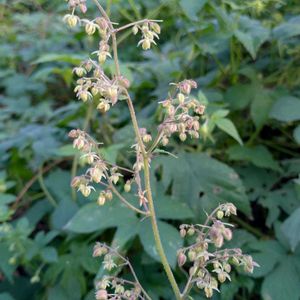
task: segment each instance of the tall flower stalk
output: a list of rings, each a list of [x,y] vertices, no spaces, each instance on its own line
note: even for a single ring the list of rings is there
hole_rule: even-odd
[[[148,133],[146,128],[141,128],[138,123],[133,103],[128,90],[130,83],[121,72],[118,56],[117,34],[123,30],[131,28],[134,35],[141,33],[141,40],[137,43],[146,51],[159,39],[161,21],[145,19],[122,26],[116,27],[98,0],[92,0],[98,9],[100,16],[93,20],[81,19],[75,13],[78,9],[83,13],[87,11],[85,0],[68,0],[71,14],[66,15],[64,19],[70,27],[83,25],[87,34],[92,35],[98,32],[101,38],[98,50],[92,53],[97,55],[98,61],[91,59],[86,60],[73,70],[79,78],[75,90],[77,97],[84,102],[91,101],[98,101],[97,109],[103,112],[107,112],[121,100],[126,100],[130,114],[136,141],[133,147],[135,154],[135,163],[132,169],[128,169],[112,164],[99,155],[99,144],[85,132],[79,129],[72,130],[69,135],[73,140],[73,145],[82,152],[82,160],[90,166],[84,175],[73,177],[71,185],[79,190],[87,198],[94,189],[93,184],[101,184],[105,189],[98,195],[98,203],[101,207],[115,196],[135,213],[150,219],[156,248],[164,270],[177,300],[186,299],[192,287],[196,282],[199,288],[203,288],[207,297],[211,297],[213,289],[217,289],[217,284],[206,268],[213,255],[213,262],[219,262],[221,267],[215,269],[222,273],[221,282],[230,271],[227,265],[227,271],[223,271],[223,262],[234,257],[241,264],[245,264],[245,259],[239,250],[227,250],[224,255],[214,254],[209,254],[207,249],[209,242],[220,248],[223,244],[223,238],[231,239],[231,232],[220,220],[216,222],[214,218],[215,212],[224,213],[228,215],[235,212],[232,206],[220,207],[210,216],[203,228],[209,228],[207,234],[193,226],[182,225],[180,232],[184,238],[186,229],[190,236],[198,232],[196,244],[178,251],[178,263],[181,268],[186,264],[186,252],[195,254],[189,254],[193,265],[189,270],[189,280],[181,293],[166,256],[162,243],[158,226],[150,178],[150,166],[153,152],[159,145],[166,146],[173,134],[178,134],[181,141],[185,141],[187,137],[199,138],[199,133],[201,117],[206,108],[191,95],[191,90],[197,87],[196,81],[188,80],[173,84],[174,88],[167,98],[159,103],[165,111],[164,121],[158,126],[156,137],[152,140],[152,135]],[[94,256],[104,256],[104,266],[107,270],[111,270],[117,265],[115,261],[123,261],[123,265],[129,266],[135,281],[131,282],[120,279],[107,277],[97,284],[96,300],[113,299],[151,299],[139,282],[130,263],[115,250],[106,245],[97,243],[94,249]],[[129,192],[132,184],[136,185],[138,192],[139,208],[134,205],[121,194],[116,186],[122,179],[122,174],[124,170],[132,175],[131,179],[126,181],[124,188],[125,192]],[[110,58],[114,58],[115,72],[111,78],[105,74],[102,66]],[[133,286],[129,292],[123,286]],[[108,287],[115,290],[112,294],[107,291]],[[212,227],[208,226],[208,222],[213,222]],[[140,181],[143,176],[144,182]]]

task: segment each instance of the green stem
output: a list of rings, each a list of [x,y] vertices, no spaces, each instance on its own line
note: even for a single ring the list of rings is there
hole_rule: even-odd
[[[156,247],[162,262],[162,264],[172,287],[177,300],[181,300],[182,299],[179,288],[177,284],[165,254],[160,237],[155,211],[152,195],[151,189],[150,178],[150,172],[148,163],[148,159],[144,144],[141,137],[137,120],[134,108],[129,94],[126,89],[127,102],[131,117],[137,141],[144,160],[144,168],[145,186],[147,197],[149,204],[150,215],[151,221],[155,242]],[[116,34],[114,31],[113,25],[105,11],[102,7],[98,0],[93,0],[98,8],[100,12],[107,22],[111,32],[112,40],[112,44],[114,60],[116,71],[116,75],[119,76],[121,75],[119,63],[118,58],[117,43]]]
[[[150,178],[150,172],[147,158],[144,158],[144,170],[146,190],[146,193],[149,206],[151,222],[156,246],[158,253],[161,259],[162,264],[167,275],[169,281],[173,289],[176,299],[178,300],[182,299],[180,291],[173,274],[164,251],[159,232],[156,216],[153,199],[152,196]]]

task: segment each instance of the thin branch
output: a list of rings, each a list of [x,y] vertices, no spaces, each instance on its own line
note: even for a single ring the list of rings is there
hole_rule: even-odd
[[[136,21],[125,25],[121,27],[114,29],[113,33],[114,32],[116,33],[126,29],[143,23],[152,22],[158,23],[159,22],[163,22],[163,20],[154,20],[148,19],[144,19],[142,20]]]

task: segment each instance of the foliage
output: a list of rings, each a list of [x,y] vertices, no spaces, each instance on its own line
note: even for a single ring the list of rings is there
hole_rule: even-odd
[[[154,197],[160,199],[157,203],[158,217],[168,236],[183,222],[202,223],[204,215],[220,202],[233,202],[241,213],[232,220],[239,228],[229,247],[239,247],[250,253],[260,265],[249,279],[238,271],[229,285],[225,284],[216,299],[300,299],[299,282],[299,213],[300,201],[299,176],[300,168],[299,153],[299,55],[299,1],[254,0],[250,1],[176,1],[109,1],[112,19],[123,24],[143,18],[164,19],[158,47],[143,53],[136,47],[136,37],[129,37],[120,58],[122,71],[132,82],[132,97],[137,109],[139,122],[146,128],[162,121],[162,111],[156,110],[157,102],[163,100],[166,95],[169,81],[177,82],[185,78],[195,78],[201,91],[193,95],[206,106],[205,122],[200,129],[201,141],[188,139],[183,145],[174,137],[165,150],[157,149],[152,170]],[[172,299],[171,291],[166,289],[167,280],[161,272],[150,240],[139,222],[133,218],[130,211],[113,203],[114,219],[109,218],[109,207],[95,208],[95,198],[87,200],[70,189],[70,179],[82,168],[77,153],[69,145],[67,134],[71,128],[86,128],[95,139],[103,142],[102,153],[109,161],[130,167],[135,155],[126,151],[133,141],[129,112],[123,103],[100,117],[89,107],[74,100],[72,68],[97,47],[97,36],[87,37],[80,28],[69,30],[61,22],[67,5],[64,1],[5,1],[0,1],[1,30],[0,135],[0,218],[1,222],[0,267],[1,272],[0,299],[94,299],[93,280],[102,276],[103,272],[91,257],[93,242],[100,240],[119,246],[122,251],[134,258],[131,262],[144,288],[153,292],[151,298]],[[180,282],[185,280],[177,268],[176,277]],[[120,40],[121,47],[128,34],[124,31]],[[113,64],[108,64],[107,71],[113,70]],[[172,151],[178,158],[167,155]]]

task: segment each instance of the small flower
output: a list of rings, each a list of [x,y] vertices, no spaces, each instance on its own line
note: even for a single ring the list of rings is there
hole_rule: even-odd
[[[69,26],[70,27],[72,28],[76,26],[80,21],[79,17],[75,15],[71,14],[68,14],[64,16],[63,21],[67,23]]]
[[[85,30],[88,35],[93,35],[95,32],[98,26],[92,22],[88,21],[87,22],[85,26]]]
[[[94,191],[94,188],[93,187],[86,184],[80,184],[78,190],[79,191],[81,192],[84,197],[88,197],[90,194],[93,189]]]
[[[101,289],[101,290],[96,291],[95,296],[96,300],[107,300],[108,298],[108,294],[106,290],[105,289]]]
[[[84,69],[86,68],[81,67],[77,67],[73,69],[73,71],[77,76],[81,77],[87,73],[88,72]]]
[[[93,257],[99,257],[104,255],[108,253],[108,252],[107,248],[103,246],[98,242],[97,242],[94,247],[93,250]]]

